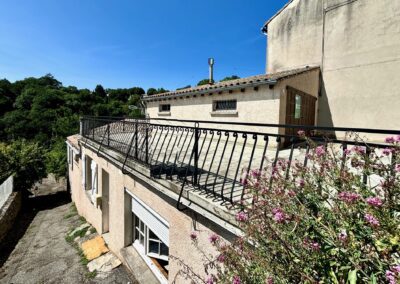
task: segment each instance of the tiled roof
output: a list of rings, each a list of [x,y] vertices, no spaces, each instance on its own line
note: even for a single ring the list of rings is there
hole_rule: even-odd
[[[307,65],[306,67],[294,69],[289,70],[275,73],[258,75],[239,79],[221,82],[218,82],[214,84],[210,84],[184,89],[153,95],[143,97],[143,100],[147,101],[155,99],[160,99],[173,97],[200,93],[213,92],[222,90],[227,89],[235,89],[243,88],[247,86],[268,85],[273,85],[277,83],[277,81],[306,72],[320,68],[316,66],[311,67]]]

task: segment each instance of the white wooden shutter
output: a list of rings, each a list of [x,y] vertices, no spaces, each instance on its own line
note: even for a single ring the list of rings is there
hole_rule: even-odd
[[[92,199],[93,201],[97,193],[97,164],[92,159],[91,164],[91,172],[92,181],[91,183],[92,187],[91,189]]]
[[[132,196],[132,212],[148,226],[150,230],[152,230],[160,239],[164,243],[169,247],[169,228],[167,223],[159,217],[156,213],[151,210],[138,199]]]
[[[82,154],[82,181],[83,189],[86,190],[86,158],[84,154]]]
[[[67,161],[69,165],[71,162],[71,151],[69,146],[67,146]]]

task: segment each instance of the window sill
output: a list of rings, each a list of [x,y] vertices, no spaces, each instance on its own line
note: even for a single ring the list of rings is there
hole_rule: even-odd
[[[158,112],[158,116],[171,116],[171,112]]]
[[[233,117],[238,117],[238,111],[234,110],[228,110],[224,111],[214,111],[210,112],[210,115],[212,116],[216,116]]]

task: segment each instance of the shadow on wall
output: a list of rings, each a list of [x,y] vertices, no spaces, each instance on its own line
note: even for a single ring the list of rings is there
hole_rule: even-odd
[[[317,114],[318,116],[317,121],[317,125],[320,126],[330,127],[334,127],[333,122],[331,110],[329,104],[328,96],[327,95],[324,80],[322,75],[321,74],[320,83],[320,95],[318,99],[318,110]]]
[[[71,202],[70,194],[66,191],[60,191],[54,194],[38,196],[24,200],[22,204],[21,209],[15,221],[14,225],[3,240],[0,245],[0,267],[2,267],[14,249],[29,227],[36,214],[40,211],[51,209]]]

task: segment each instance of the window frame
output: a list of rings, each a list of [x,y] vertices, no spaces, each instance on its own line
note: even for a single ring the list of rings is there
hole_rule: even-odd
[[[159,104],[159,108],[158,112],[161,113],[167,113],[171,112],[171,104]],[[167,107],[167,109],[165,109],[162,107]]]
[[[227,100],[214,100],[212,104],[212,112],[233,112],[237,111],[237,99],[229,99]],[[222,108],[218,106],[222,104]],[[232,106],[229,105],[232,104]]]
[[[294,113],[293,115],[294,119],[301,119],[302,117],[302,102],[303,104],[302,96],[299,94],[295,94],[294,105]]]

